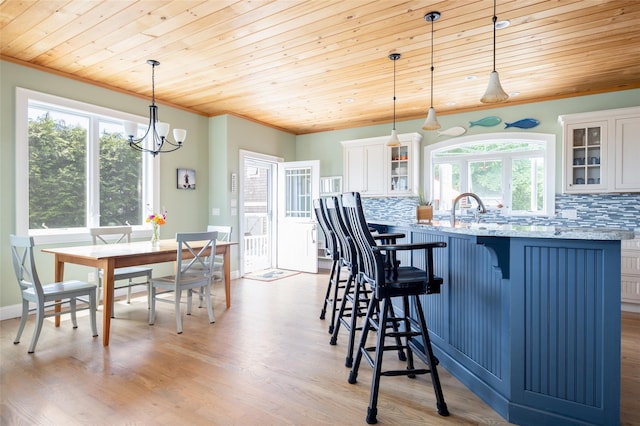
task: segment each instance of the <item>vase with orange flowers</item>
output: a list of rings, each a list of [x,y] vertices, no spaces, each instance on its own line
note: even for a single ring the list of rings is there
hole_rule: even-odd
[[[160,226],[166,224],[166,219],[167,213],[164,209],[161,214],[153,213],[146,217],[146,222],[151,223],[152,227],[152,236],[151,241],[152,245],[157,246],[159,243],[159,230]]]

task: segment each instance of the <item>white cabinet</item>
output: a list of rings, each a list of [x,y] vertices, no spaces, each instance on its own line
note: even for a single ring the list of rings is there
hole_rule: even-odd
[[[343,159],[344,191],[349,192],[360,192],[363,197],[417,195],[419,178],[419,148],[422,137],[418,132],[398,135],[401,145],[397,147],[387,147],[388,136],[345,141],[342,142],[343,148]]]
[[[636,238],[632,240],[624,240],[621,242],[622,246],[621,255],[621,287],[622,289],[621,300],[623,304],[623,310],[630,310],[640,312],[640,234],[636,233]]]
[[[344,146],[344,163],[345,191],[350,192],[354,191],[359,192],[364,196],[380,196],[384,195],[384,180],[383,171],[385,164],[385,148],[383,144],[361,145]]]
[[[640,190],[640,169],[637,164],[637,160],[640,156],[640,107],[618,109],[560,116],[559,120],[563,126],[563,151],[564,155],[563,172],[563,189],[565,193],[629,192]]]
[[[640,108],[635,108],[636,112],[630,116],[617,118],[615,122],[615,189],[621,191],[627,191],[631,192],[640,190]]]

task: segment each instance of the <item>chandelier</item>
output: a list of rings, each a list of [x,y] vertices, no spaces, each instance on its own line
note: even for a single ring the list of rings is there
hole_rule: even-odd
[[[169,123],[158,121],[158,108],[155,102],[155,67],[161,64],[157,60],[150,59],[146,62],[152,66],[152,90],[151,105],[149,105],[149,124],[143,136],[136,139],[138,132],[138,124],[127,120],[123,123],[129,146],[133,149],[138,151],[151,153],[155,157],[157,154],[171,152],[181,148],[186,136],[187,131],[184,129],[173,129],[173,135],[176,142],[170,141],[167,137],[170,127]],[[147,142],[147,136],[151,139]]]

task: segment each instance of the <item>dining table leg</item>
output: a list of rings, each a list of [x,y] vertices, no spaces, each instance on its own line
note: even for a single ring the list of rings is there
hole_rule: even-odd
[[[114,296],[114,277],[115,263],[112,258],[108,258],[101,261],[100,267],[103,271],[103,346],[108,346],[109,344],[112,303]]]

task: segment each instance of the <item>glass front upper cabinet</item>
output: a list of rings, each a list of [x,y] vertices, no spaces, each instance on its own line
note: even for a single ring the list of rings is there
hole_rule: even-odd
[[[390,147],[391,152],[390,161],[391,159],[390,171],[391,169],[390,178],[390,190],[393,191],[403,192],[409,190],[410,150],[408,145],[403,145],[396,147]]]
[[[588,192],[594,189],[597,189],[605,184],[604,164],[603,157],[606,153],[605,147],[606,141],[606,123],[596,123],[578,124],[569,126],[568,132],[569,140],[567,146],[566,158],[567,164],[565,165],[567,174],[565,182],[566,190],[578,192]]]

